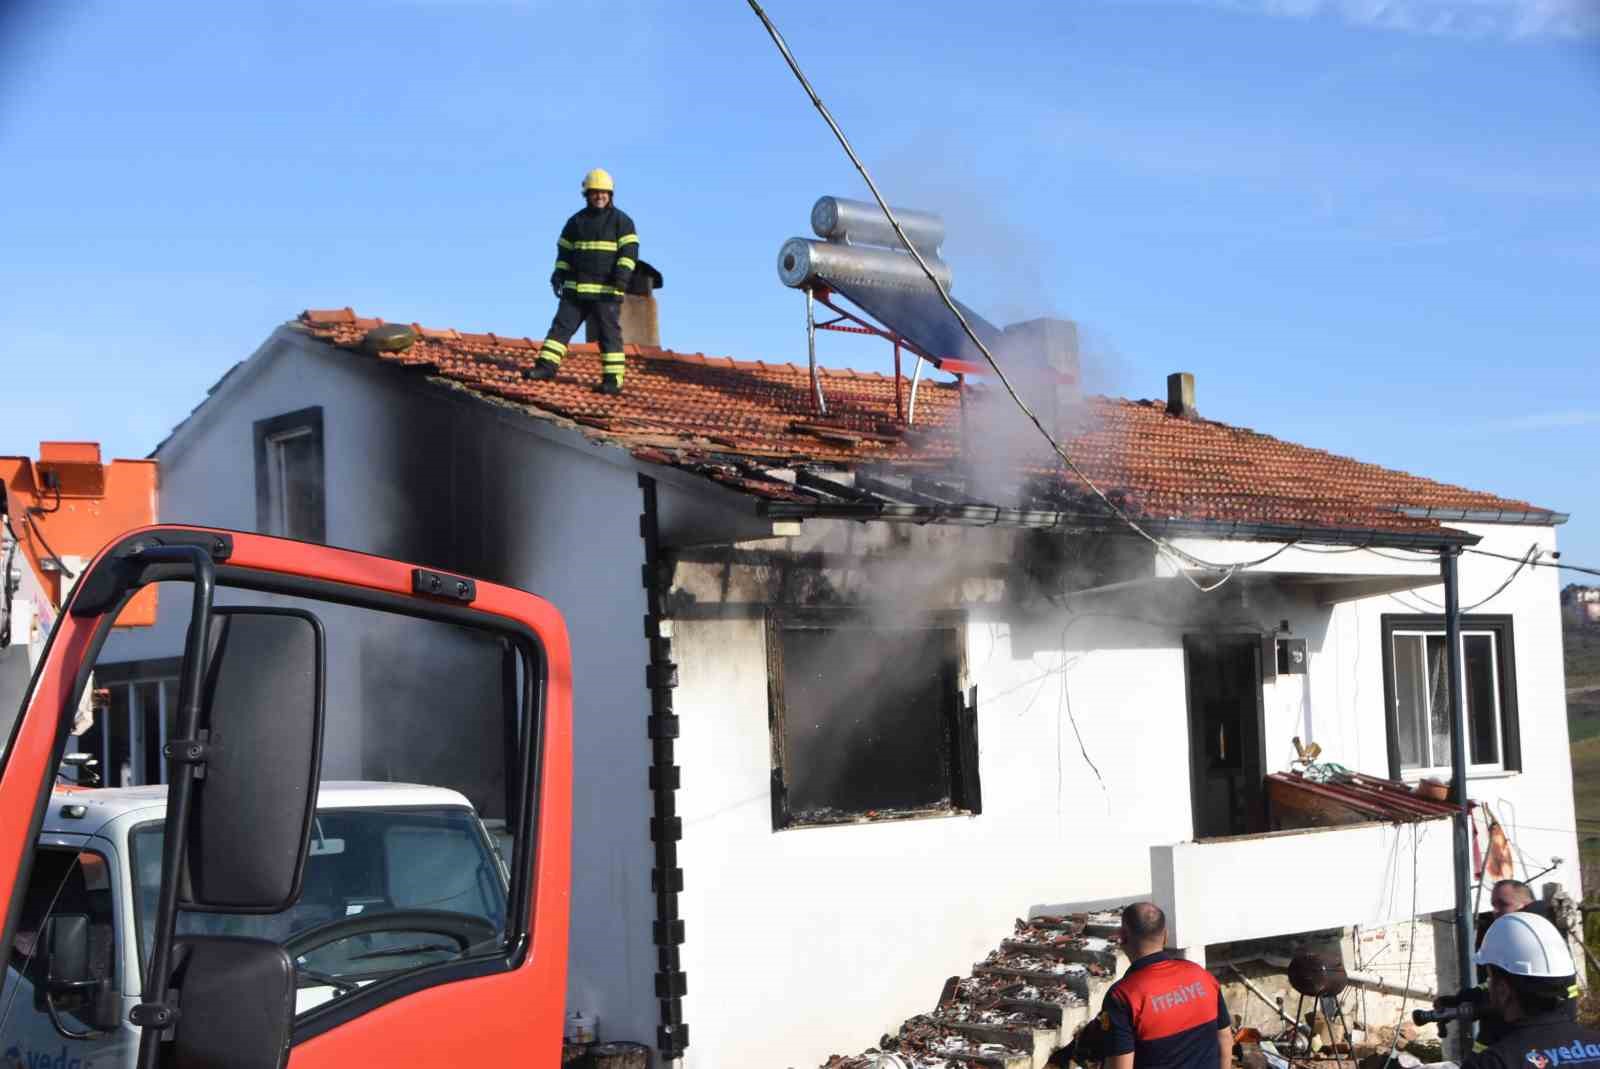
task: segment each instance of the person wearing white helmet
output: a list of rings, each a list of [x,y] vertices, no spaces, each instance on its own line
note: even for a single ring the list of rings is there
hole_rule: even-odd
[[[1486,983],[1481,983],[1462,989],[1457,995],[1438,998],[1435,1003],[1436,1008],[1444,1009],[1465,1005],[1472,1005],[1478,1033],[1474,1050],[1481,1050],[1495,1043],[1505,1034],[1507,1026],[1490,1002]],[[1512,879],[1505,879],[1494,883],[1490,902],[1494,920],[1514,912],[1522,912],[1538,916],[1554,924],[1559,935],[1565,939],[1569,933],[1557,919],[1549,902],[1536,898],[1528,884]],[[1575,1017],[1576,1000],[1579,992],[1574,981],[1568,1005]],[[1441,1036],[1446,1025],[1441,1024]]]
[[[1568,943],[1550,922],[1531,912],[1505,913],[1491,925],[1477,953],[1476,962],[1488,971],[1488,1001],[1506,1026],[1503,1034],[1492,1044],[1462,1061],[1463,1069],[1600,1069],[1600,1032],[1577,1024],[1571,995],[1577,972]]]

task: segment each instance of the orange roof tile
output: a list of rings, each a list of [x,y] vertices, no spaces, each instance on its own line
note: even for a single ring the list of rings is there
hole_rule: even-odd
[[[738,489],[778,501],[814,499],[764,469],[797,465],[934,474],[959,469],[987,444],[984,435],[969,429],[963,450],[963,387],[926,379],[919,388],[915,426],[906,429],[896,419],[894,377],[831,367],[823,371],[827,416],[814,412],[808,374],[797,364],[738,360],[628,345],[626,389],[620,396],[599,395],[600,360],[596,345],[573,344],[555,380],[525,383],[520,374],[536,357],[534,341],[413,326],[418,341],[405,352],[372,354],[371,359],[433,373],[475,392],[523,406],[534,417],[570,421],[590,437],[627,449],[642,460],[685,467]],[[1439,528],[1437,522],[1404,516],[1402,508],[1544,513],[1528,503],[1429,480],[1214,421],[1173,416],[1161,402],[1086,397],[1080,431],[1062,444],[1075,461],[1129,512],[1151,520],[1422,533]],[[1028,454],[1011,465],[1011,480],[1028,486],[1032,501],[1078,512],[1102,510],[1075,480],[1065,476],[1043,442],[1029,438]],[[302,313],[299,328],[337,348],[364,353],[362,337],[377,322],[342,309]],[[984,385],[965,386],[967,416],[992,390]]]

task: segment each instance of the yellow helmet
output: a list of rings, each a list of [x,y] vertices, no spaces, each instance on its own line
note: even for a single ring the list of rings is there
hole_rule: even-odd
[[[596,168],[590,171],[585,175],[582,185],[583,192],[598,191],[614,192],[614,183],[611,175],[603,169]]]

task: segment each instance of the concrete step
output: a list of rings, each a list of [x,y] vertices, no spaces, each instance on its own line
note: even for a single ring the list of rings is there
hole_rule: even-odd
[[[902,1024],[894,1050],[912,1069],[1041,1069],[1051,1053],[1070,1040],[1100,1006],[1115,976],[1125,971],[1126,961],[1106,937],[1115,935],[1119,920],[1117,913],[1040,917],[1019,923],[1013,936],[959,982],[933,1015],[918,1015]],[[833,1062],[835,1069],[866,1069],[876,1052]]]
[[[1118,963],[1118,954],[1114,947],[1102,940],[1089,941],[1077,940],[1062,942],[1039,939],[1012,938],[1004,941],[1001,948],[1005,951],[1051,957],[1057,960],[1095,966],[1109,973],[1116,970]]]
[[[1042,1011],[1047,1007],[1055,1012],[1058,1037],[1056,1046],[1064,1045],[1074,1037],[1081,1026],[1090,1018],[1091,1012],[1087,1003],[1073,995],[1071,1001],[1040,1002],[1023,999],[1004,999],[997,1005],[1001,1008],[1036,1008]]]
[[[897,1048],[903,1051],[948,1057],[957,1057],[1001,1069],[1032,1069],[1033,1044],[1031,1034],[1027,1034],[1014,1043],[995,1032],[981,1038],[954,1028],[952,1022],[943,1020],[938,1015],[919,1015],[907,1020],[900,1028]]]
[[[1088,965],[1035,954],[1028,948],[1017,950],[1003,949],[992,954],[974,968],[974,973],[981,975],[979,967],[988,968],[988,975],[1010,975],[1036,983],[1066,987],[1086,998],[1092,977]]]
[[[1030,1058],[1030,1069],[1043,1069],[1047,1060],[1059,1045],[1059,1029],[1053,1025],[1031,1026],[1027,1021],[998,1023],[989,1023],[979,1020],[959,1020],[954,1017],[941,1014],[938,1018],[942,1024],[968,1037],[983,1043],[998,1044],[1027,1053]]]
[[[974,976],[963,980],[957,990],[954,1004],[1024,1011],[1038,1014],[1056,1027],[1061,1034],[1061,1043],[1069,1040],[1088,1016],[1088,1007],[1082,997],[1063,984],[1033,982],[1010,976]]]

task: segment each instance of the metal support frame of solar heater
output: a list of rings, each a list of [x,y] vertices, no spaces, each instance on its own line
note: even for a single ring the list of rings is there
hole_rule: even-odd
[[[815,357],[815,330],[821,330],[877,336],[889,341],[893,345],[896,418],[907,426],[913,425],[917,392],[925,365],[929,363],[956,376],[959,384],[964,384],[966,374],[979,370],[965,361],[932,356],[901,335],[881,327],[834,303],[835,290],[819,285],[803,287],[806,297],[808,345],[814,401],[822,415],[826,413]],[[909,401],[905,398],[902,383],[901,349],[915,353],[918,359],[911,382]],[[836,314],[836,318],[823,322],[815,322],[814,302],[820,302]]]
[[[1336,996],[1310,996],[1300,991],[1295,1018],[1297,1025],[1292,1029],[1288,1050],[1283,1056],[1290,1065],[1294,1067],[1300,1033],[1299,1024],[1304,1023],[1304,1003],[1308,997],[1313,1000],[1316,1011],[1319,1015],[1325,1015],[1324,998],[1331,998],[1335,1006],[1335,1014],[1327,1018],[1330,1022],[1329,1035],[1332,1036],[1331,1022],[1337,1019],[1345,1037],[1344,1042],[1348,1043],[1350,1029],[1343,1009],[1343,1005]],[[1335,1047],[1332,1050],[1335,1066],[1343,1067],[1343,1059]],[[1305,1059],[1310,1059],[1314,1053],[1311,1049],[1311,1034],[1307,1035]],[[1354,1069],[1355,1062],[1353,1047],[1350,1057],[1352,1069]],[[1308,1026],[1308,1033],[1315,1031]]]

